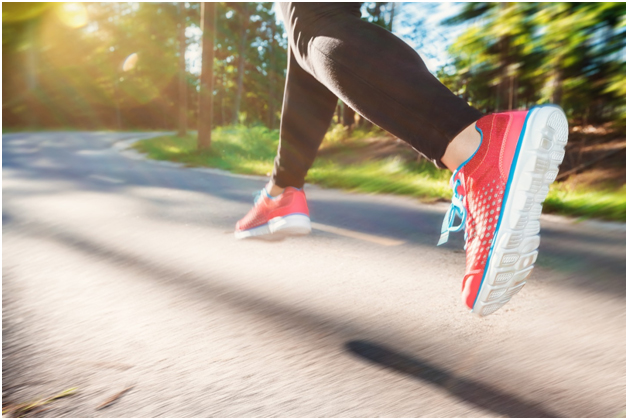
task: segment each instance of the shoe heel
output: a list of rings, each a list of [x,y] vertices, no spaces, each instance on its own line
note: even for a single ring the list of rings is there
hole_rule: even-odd
[[[290,215],[273,219],[269,223],[269,228],[272,234],[280,234],[286,236],[301,236],[309,234],[311,231],[311,224],[309,216],[298,214],[300,215]]]

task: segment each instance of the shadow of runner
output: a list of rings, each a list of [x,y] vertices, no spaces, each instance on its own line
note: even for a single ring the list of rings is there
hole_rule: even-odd
[[[426,362],[394,351],[370,342],[358,340],[348,342],[345,346],[348,351],[360,357],[385,367],[430,383],[439,386],[460,399],[474,404],[479,407],[510,417],[524,418],[561,417],[556,414],[541,408],[537,404],[526,402],[513,395],[505,393],[482,383],[454,375],[446,370],[430,364]]]

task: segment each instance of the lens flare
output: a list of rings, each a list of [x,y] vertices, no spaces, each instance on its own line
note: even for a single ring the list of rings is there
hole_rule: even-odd
[[[82,27],[86,25],[88,21],[88,16],[86,8],[83,4],[79,3],[61,3],[56,9],[56,13],[59,19],[67,26],[74,28],[78,28]]]
[[[137,53],[131,53],[125,60],[122,67],[123,71],[128,71],[134,68],[138,62],[138,58],[139,58]]]

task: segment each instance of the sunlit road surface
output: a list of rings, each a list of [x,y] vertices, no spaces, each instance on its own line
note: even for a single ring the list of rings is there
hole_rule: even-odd
[[[540,258],[528,284],[505,308],[482,320],[468,314],[458,299],[465,259],[461,234],[444,247],[435,248],[445,205],[423,205],[410,198],[360,195],[311,187],[306,188],[315,229],[310,236],[277,242],[235,241],[232,226],[252,206],[252,193],[262,187],[265,180],[147,161],[112,146],[118,141],[141,137],[136,133],[38,133],[3,135],[3,402],[27,402],[76,386],[79,393],[48,405],[47,417],[245,416],[318,417],[607,417],[623,413],[626,400],[625,225],[569,222],[561,218],[544,217]],[[132,389],[104,409],[95,408],[130,385]]]

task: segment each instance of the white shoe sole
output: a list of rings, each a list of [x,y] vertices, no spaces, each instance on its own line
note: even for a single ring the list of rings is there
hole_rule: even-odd
[[[268,240],[280,240],[288,236],[301,236],[309,234],[311,230],[310,218],[305,215],[300,214],[296,215],[290,215],[282,217],[277,217],[270,220],[267,224],[243,231],[235,231],[235,239],[241,239],[252,238]]]
[[[537,258],[540,241],[540,219],[543,203],[549,191],[549,186],[556,178],[559,166],[563,161],[568,134],[568,123],[565,114],[559,107],[548,105],[531,109],[524,125],[524,134],[518,146],[512,165],[510,178],[506,188],[494,241],[488,257],[484,277],[471,313],[481,316],[486,316],[498,310],[523,288]]]

